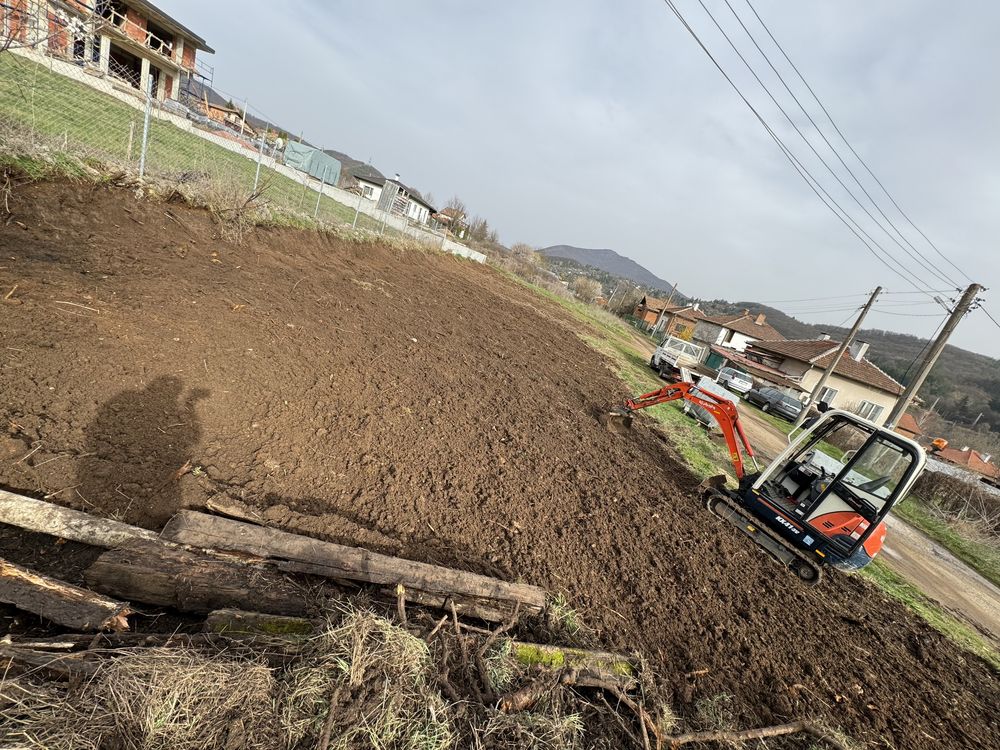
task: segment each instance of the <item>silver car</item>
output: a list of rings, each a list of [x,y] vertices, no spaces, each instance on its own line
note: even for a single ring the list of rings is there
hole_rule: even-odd
[[[751,377],[746,373],[735,368],[729,367],[722,367],[715,381],[724,386],[729,390],[741,394],[745,394],[754,386]]]

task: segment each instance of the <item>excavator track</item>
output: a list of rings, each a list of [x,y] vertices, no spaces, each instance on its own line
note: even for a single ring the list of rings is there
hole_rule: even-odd
[[[715,488],[706,489],[703,496],[708,510],[728,522],[734,527],[753,540],[757,545],[789,570],[805,583],[811,586],[818,585],[822,580],[822,568],[815,562],[797,550],[791,547],[776,534],[767,528],[735,502],[729,495]]]

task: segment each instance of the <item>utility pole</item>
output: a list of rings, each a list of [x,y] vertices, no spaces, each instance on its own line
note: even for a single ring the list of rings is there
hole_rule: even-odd
[[[843,355],[848,349],[872,306],[882,291],[882,287],[878,286],[873,292],[868,301],[861,310],[851,329],[838,348],[831,361],[817,383],[810,397],[807,407],[818,399],[830,377],[840,363]],[[803,408],[793,426],[793,430],[801,427],[807,416],[808,408]]]
[[[919,370],[912,381],[906,388],[887,418],[885,424],[886,429],[892,429],[906,410],[924,382],[944,348],[950,336],[961,320],[969,310],[979,292],[984,288],[980,284],[973,283],[964,292],[927,354]]]
[[[654,325],[654,330],[656,330],[667,313],[667,308],[671,302],[677,287],[677,281],[672,285],[672,289],[667,299],[664,304],[664,306]]]

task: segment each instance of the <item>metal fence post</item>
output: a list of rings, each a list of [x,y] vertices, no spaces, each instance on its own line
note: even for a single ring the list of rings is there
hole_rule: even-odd
[[[266,142],[266,137],[269,129],[265,129],[265,134],[262,136],[258,151],[258,155],[256,167],[256,171],[253,190],[256,193],[258,186],[260,177],[263,154]]]
[[[139,170],[139,175],[140,179],[144,177],[147,153],[148,140],[150,123],[152,108],[152,97],[147,93],[141,144]]]
[[[363,197],[361,193],[359,193],[358,198],[356,209],[355,217],[352,223],[352,229],[356,229],[357,224],[359,215],[361,202]]]
[[[321,184],[320,186],[314,211],[314,219],[317,219],[321,200],[325,186],[325,179],[327,175],[329,167],[325,167],[321,180]]]

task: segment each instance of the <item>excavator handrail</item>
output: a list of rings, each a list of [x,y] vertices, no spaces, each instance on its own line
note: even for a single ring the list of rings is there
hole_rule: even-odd
[[[711,414],[718,424],[726,441],[737,478],[742,479],[746,473],[740,446],[756,467],[755,455],[740,421],[738,409],[730,400],[706,390],[702,390],[692,393],[696,385],[687,381],[666,386],[657,390],[626,400],[624,406],[630,412],[660,404],[682,399],[698,405]]]

